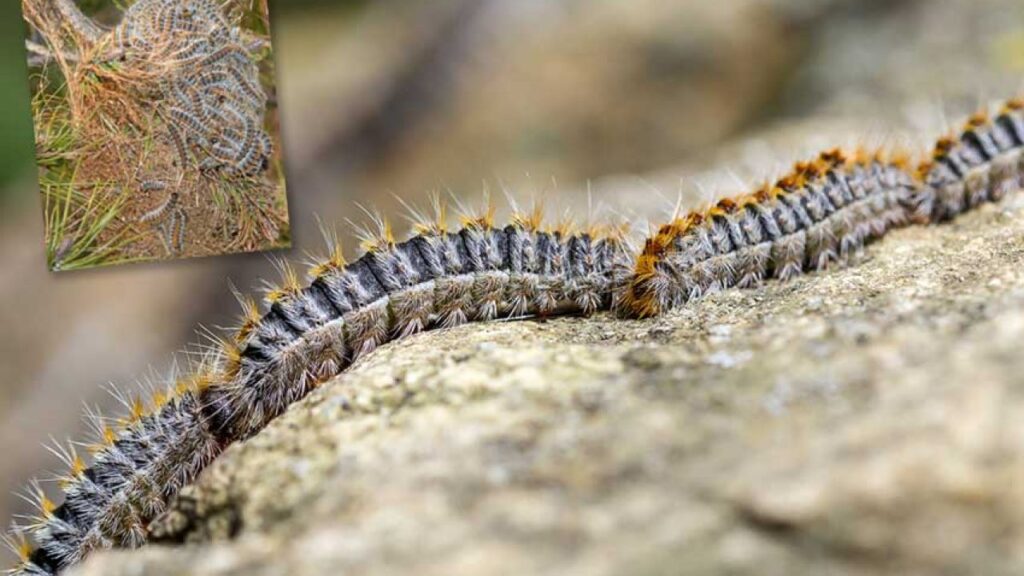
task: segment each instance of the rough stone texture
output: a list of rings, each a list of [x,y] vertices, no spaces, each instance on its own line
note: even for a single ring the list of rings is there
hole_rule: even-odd
[[[666,317],[649,321],[624,321],[609,317],[494,323],[420,335],[383,348],[317,391],[247,443],[234,447],[181,500],[159,528],[194,545],[99,554],[75,573],[81,575],[460,574],[1002,574],[1019,573],[1024,553],[1024,194],[998,206],[987,206],[946,226],[899,230],[868,249],[859,265],[753,290],[719,293]]]

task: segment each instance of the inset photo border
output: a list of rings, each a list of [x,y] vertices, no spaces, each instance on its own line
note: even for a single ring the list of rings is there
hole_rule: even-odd
[[[45,220],[46,257],[51,271],[70,270],[125,263],[289,248],[290,235],[267,0],[23,0],[39,181]]]

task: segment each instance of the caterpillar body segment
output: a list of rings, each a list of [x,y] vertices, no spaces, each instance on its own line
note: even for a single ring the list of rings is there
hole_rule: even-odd
[[[225,385],[211,388],[207,395],[208,417],[220,436],[233,440],[251,436],[319,382],[335,374],[384,343],[428,329],[511,316],[589,313],[610,307],[614,282],[629,269],[631,258],[620,237],[521,229],[516,223],[505,227],[467,226],[458,231],[419,233],[399,244],[385,238],[357,260],[344,265],[317,266],[310,284],[300,288],[293,279],[286,280],[284,287],[268,295],[269,310],[256,321],[249,322],[237,339],[237,358],[226,371],[235,376]]]
[[[812,162],[798,163],[790,174],[750,195],[722,200],[711,208],[674,219],[648,240],[636,263],[633,276],[619,299],[619,313],[634,317],[652,317],[706,294],[732,287],[753,287],[769,277],[785,280],[809,271],[822,270],[834,264],[847,263],[867,242],[909,222],[908,210],[918,185],[905,169],[905,159],[863,155],[851,159],[837,149],[824,153]]]
[[[972,115],[959,135],[940,139],[934,149],[931,159],[920,166],[919,172],[924,185],[915,196],[914,219],[921,223],[946,221],[983,203],[998,201],[1010,192],[1019,190],[1024,181],[1024,98],[1007,101],[995,118],[983,113]]]
[[[146,541],[146,523],[163,510],[168,498],[187,483],[221,451],[222,446],[208,430],[200,410],[198,388],[181,386],[173,395],[159,394],[152,399],[149,408],[136,399],[131,401],[130,415],[115,423],[96,416],[93,422],[98,434],[89,448],[93,460],[87,467],[84,459],[76,455],[73,448],[68,452],[69,470],[59,481],[65,499],[57,506],[39,492],[38,515],[15,533],[20,540],[27,531],[36,543],[35,549],[20,547],[21,563],[7,573],[28,575],[53,574],[80,561],[93,550],[114,547],[138,547]]]

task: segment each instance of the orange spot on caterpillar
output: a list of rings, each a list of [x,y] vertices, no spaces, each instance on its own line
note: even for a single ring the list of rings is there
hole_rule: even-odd
[[[72,464],[70,471],[72,476],[77,477],[81,476],[85,472],[86,466],[85,461],[80,456],[76,454],[73,459]]]
[[[301,284],[293,268],[287,263],[283,262],[280,266],[282,279],[280,285],[267,293],[266,298],[267,302],[272,304],[283,300],[298,293],[301,289]]]
[[[114,444],[117,438],[117,433],[111,426],[105,425],[102,429],[100,440],[101,444],[90,446],[89,451],[94,454],[101,451]]]
[[[838,168],[848,163],[850,159],[844,151],[840,148],[834,148],[821,153],[819,157],[820,161],[832,168]]]
[[[969,132],[973,130],[984,126],[988,124],[990,120],[988,113],[985,111],[979,111],[969,117],[965,124],[964,129],[965,132]]]
[[[654,237],[647,240],[642,255],[662,254],[675,239],[681,236],[687,230],[693,226],[698,224],[704,220],[704,215],[694,212],[683,218],[677,218],[668,224],[662,226]]]
[[[168,398],[167,394],[161,391],[156,391],[151,398],[151,402],[153,410],[156,411],[163,407],[168,402]]]
[[[664,255],[664,247],[653,247],[654,240],[649,238],[643,254],[637,258],[633,278],[626,292],[624,305],[635,317],[642,318],[654,316],[661,312],[654,293],[647,287],[647,283],[658,274],[657,267]]]
[[[767,202],[771,199],[775,197],[772,193],[772,188],[768,184],[764,184],[754,192],[752,196],[755,202],[762,203]]]
[[[868,166],[872,162],[873,155],[865,146],[858,146],[854,153],[852,163],[859,166],[864,167]]]
[[[734,199],[730,198],[723,198],[717,203],[715,207],[723,213],[728,214],[734,213],[738,208],[738,204]]]
[[[481,213],[474,213],[467,211],[463,211],[459,216],[460,223],[463,227],[478,230],[488,230],[493,229],[495,221],[496,207],[489,195],[486,197],[486,206]]]
[[[385,252],[393,249],[396,243],[391,222],[385,219],[380,219],[379,224],[380,229],[372,236],[368,236],[364,238],[360,245],[363,250],[370,253],[376,253]]]
[[[261,317],[259,307],[255,300],[250,297],[245,297],[240,300],[243,311],[239,327],[236,333],[235,338],[236,342],[240,343],[245,342],[259,324]]]
[[[130,413],[128,417],[125,421],[126,424],[131,424],[139,421],[146,415],[146,407],[141,397],[137,396],[131,402]]]
[[[58,484],[62,490],[66,490],[79,479],[86,469],[85,461],[78,455],[74,454],[71,460],[69,468],[69,472],[67,476],[58,479]]]
[[[913,154],[905,149],[897,149],[890,151],[886,159],[886,163],[905,172],[910,171],[911,167],[913,164]]]
[[[420,214],[418,211],[412,210],[415,220],[412,227],[414,235],[433,237],[443,236],[448,233],[449,228],[448,224],[447,203],[443,198],[435,194],[432,201],[434,210],[434,214],[432,218],[428,218]]]
[[[215,383],[224,380],[221,378],[217,378],[212,370],[204,370],[185,377],[180,378],[176,380],[173,387],[175,395],[179,397],[188,394],[197,394],[202,392],[207,389]]]
[[[820,177],[822,171],[821,166],[815,161],[810,162],[797,162],[794,168],[799,183],[801,187],[808,182]]]
[[[34,550],[31,544],[23,536],[19,536],[17,544],[17,553],[20,560],[22,563],[28,562]]]
[[[775,183],[775,187],[786,193],[796,190],[802,187],[803,183],[803,179],[798,174],[792,173],[783,176]]]
[[[645,246],[642,253],[642,256],[658,257],[665,253],[668,243],[662,240],[669,236],[666,234],[659,233],[658,235],[652,238],[648,238],[645,242]]]
[[[577,227],[575,220],[569,215],[565,214],[554,226],[551,231],[562,236],[569,236],[575,234]]]
[[[194,391],[200,393],[208,389],[220,380],[213,371],[203,371],[193,375],[188,382],[189,387]]]
[[[588,226],[585,233],[595,240],[603,239],[612,242],[618,243],[625,239],[629,231],[629,224],[624,222],[619,224],[607,223],[594,223]]]
[[[511,220],[512,224],[520,227],[529,232],[534,232],[540,229],[544,219],[544,215],[543,202],[535,202],[529,212],[525,213],[521,212],[517,212],[512,215]]]
[[[956,140],[953,138],[948,136],[944,136],[937,141],[933,153],[932,158],[935,160],[940,160],[946,157],[956,144]]]
[[[343,250],[340,243],[336,243],[332,248],[328,259],[311,267],[309,271],[309,276],[315,279],[320,278],[326,275],[339,272],[343,270],[348,263],[343,254]],[[257,308],[255,318],[259,320],[259,312]]]
[[[44,517],[48,519],[52,518],[53,514],[57,507],[57,505],[49,498],[43,494],[40,493],[39,498],[39,507]]]
[[[923,182],[927,175],[933,168],[935,164],[933,160],[929,160],[920,163],[917,168],[914,174],[914,178],[920,182]]]
[[[181,396],[189,392],[193,389],[190,380],[180,379],[175,382],[174,388],[176,396]]]
[[[227,379],[233,379],[238,373],[241,367],[242,350],[238,343],[232,340],[225,339],[221,339],[219,345],[224,359],[223,374]]]

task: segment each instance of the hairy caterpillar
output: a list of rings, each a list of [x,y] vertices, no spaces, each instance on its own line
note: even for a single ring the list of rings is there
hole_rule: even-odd
[[[163,148],[157,148],[158,165],[163,160],[172,165],[177,188],[161,206],[141,216],[140,223],[168,217],[155,227],[168,255],[184,253],[189,216],[182,206],[188,191],[209,189],[219,178],[234,180],[245,189],[263,190],[262,173],[268,168],[272,151],[260,143],[269,136],[264,129],[267,104],[256,56],[250,53],[240,38],[243,33],[226,17],[222,4],[216,0],[135,0],[126,8],[118,25],[95,43],[96,52],[85,61],[97,60],[113,85],[126,87],[144,110],[152,112]],[[90,22],[74,5],[67,2],[63,12],[74,11],[76,20]]]
[[[162,216],[170,210],[174,210],[178,201],[178,192],[171,192],[165,201],[153,209],[139,217],[139,222],[143,223],[152,221]],[[161,182],[145,182],[142,187],[143,190],[162,190],[166,189],[166,185]]]
[[[304,287],[290,267],[282,266],[283,284],[268,291],[264,311],[252,300],[239,297],[245,311],[239,329],[203,358],[194,370],[148,400],[121,395],[128,416],[115,420],[88,414],[95,431],[90,465],[72,447],[55,450],[68,469],[58,481],[65,497],[58,506],[35,484],[28,497],[40,511],[24,525],[15,527],[7,541],[22,559],[10,575],[52,575],[99,548],[143,545],[149,521],[162,511],[168,500],[231,443],[251,436],[309,390],[385,342],[427,329],[507,316],[589,313],[611,307],[628,316],[656,315],[709,292],[733,286],[752,286],[771,276],[781,279],[849,260],[864,243],[908,222],[936,222],[1021,186],[1021,106],[1012,100],[994,121],[974,116],[960,138],[940,141],[935,158],[914,168],[902,156],[830,151],[752,194],[721,201],[710,209],[674,219],[646,242],[642,252],[634,256],[618,227],[575,231],[568,225],[543,230],[539,211],[515,213],[507,226],[495,227],[493,209],[481,214],[464,213],[459,230],[447,229],[444,205],[436,202],[432,219],[419,216],[413,235],[397,243],[384,220],[375,220],[375,232],[364,234],[364,255],[347,264],[335,242],[327,259],[313,266]],[[970,161],[970,169],[951,170],[950,163]]]
[[[188,216],[184,209],[179,208],[172,211],[166,221],[158,225],[157,228],[161,235],[161,240],[165,248],[169,254],[177,254],[183,252],[187,232]]]
[[[283,267],[284,284],[269,291],[263,314],[252,300],[243,300],[244,316],[240,328],[190,376],[180,379],[146,403],[137,398],[122,397],[129,416],[113,421],[90,415],[96,437],[90,446],[93,461],[89,467],[73,448],[62,449],[70,471],[59,481],[66,497],[58,507],[39,490],[32,493],[40,515],[15,531],[12,541],[23,561],[11,574],[50,574],[75,563],[96,548],[142,545],[147,524],[172,496],[228,444],[249,437],[316,385],[383,343],[428,329],[505,316],[587,313],[611,307],[614,284],[633,262],[619,231],[611,228],[573,232],[565,225],[552,230],[541,229],[540,212],[518,213],[506,227],[496,227],[492,210],[480,215],[463,215],[461,229],[448,231],[443,204],[436,204],[437,220],[421,220],[415,233],[405,242],[395,242],[387,224],[378,219],[375,233],[366,235],[364,256],[346,264],[336,246],[327,260],[312,267],[309,285],[301,286],[295,272]],[[32,550],[15,541],[30,533],[38,547]]]
[[[620,301],[622,313],[638,317],[654,316],[704,294],[735,286],[743,288],[755,286],[769,275],[785,281],[808,270],[823,270],[833,263],[848,261],[867,241],[882,236],[890,228],[904,225],[908,220],[907,208],[917,184],[907,171],[905,158],[886,159],[864,155],[849,160],[839,149],[824,153],[812,162],[797,164],[793,172],[749,195],[722,200],[709,209],[674,218],[647,241],[636,263],[633,277]]]
[[[161,239],[168,253],[173,254],[180,253],[184,248],[188,218],[186,211],[179,204],[180,196],[177,191],[171,191],[162,203],[139,217],[138,222],[143,223],[152,222],[167,215],[164,221],[157,225],[157,229],[160,233]],[[167,187],[165,182],[149,180],[142,183],[140,187],[140,191],[164,191]]]
[[[936,145],[931,160],[922,164],[918,172],[925,185],[918,188],[914,201],[913,217],[920,222],[936,222],[950,219],[961,213],[982,203],[997,201],[1010,192],[1022,188],[1024,174],[1024,99],[1012,99],[1005,103],[997,116],[993,120],[984,113],[978,113],[971,117],[959,136],[941,138]]]

